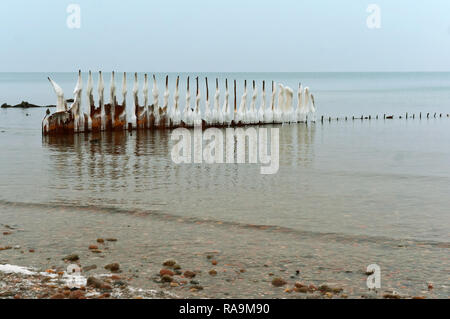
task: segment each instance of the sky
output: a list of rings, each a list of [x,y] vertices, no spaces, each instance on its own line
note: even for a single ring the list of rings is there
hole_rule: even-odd
[[[0,0],[0,72],[71,72],[79,69],[159,72],[278,72],[439,71],[450,71],[450,1],[446,0],[338,0],[193,0],[129,1],[103,0]],[[66,12],[70,4],[77,4],[80,9],[80,28],[69,28],[67,22],[74,12]],[[371,3],[379,7],[379,28],[368,28],[367,19],[374,13],[366,11]]]

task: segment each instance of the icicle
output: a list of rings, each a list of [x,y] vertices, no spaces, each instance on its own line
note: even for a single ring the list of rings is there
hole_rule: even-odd
[[[187,79],[187,83],[186,96],[185,108],[183,112],[183,121],[185,125],[189,127],[192,126],[193,113],[192,112],[190,101],[191,101],[190,88],[190,78],[188,75]]]
[[[267,109],[265,113],[265,117],[264,122],[267,123],[272,123],[274,122],[274,118],[275,102],[277,90],[276,89],[276,84],[273,80],[272,82],[272,86],[271,101],[269,108]]]
[[[138,80],[138,76],[136,71],[134,74],[133,97],[135,107],[139,106],[139,100],[138,95],[139,89],[138,84],[139,86]]]
[[[278,84],[279,89],[278,93],[278,97],[277,104],[274,111],[274,123],[282,123],[282,109],[284,105],[284,87],[282,84]]]
[[[74,131],[76,132],[80,132],[84,131],[84,116],[82,112],[81,105],[82,80],[81,75],[81,70],[79,70],[78,75],[78,80],[75,88],[73,92],[74,96],[74,101],[71,106],[70,111],[72,114],[74,118]]]
[[[174,105],[173,110],[171,116],[173,126],[180,126],[181,116],[179,108],[179,76],[177,76],[176,85],[174,96]]]
[[[224,122],[224,124],[229,125],[230,125],[232,120],[232,116],[229,109],[229,96],[228,81],[226,78],[225,83],[226,89],[225,93],[225,97],[223,106],[222,110]]]
[[[213,122],[221,126],[222,125],[223,125],[224,120],[222,111],[220,107],[220,94],[219,85],[219,81],[216,77],[216,88],[214,105]]]
[[[303,113],[305,116],[305,121],[309,120],[308,119],[309,112],[310,108],[309,106],[310,102],[310,97],[309,88],[307,87],[305,87],[304,92],[304,98]]]
[[[56,112],[62,112],[67,110],[66,103],[65,105],[64,93],[61,87],[55,82],[48,77],[48,79],[52,86],[57,96],[57,99]]]
[[[116,72],[112,71],[110,87],[110,102],[112,110],[113,110],[117,103],[116,92],[115,77],[115,73]]]
[[[206,76],[205,79],[206,90],[205,109],[205,116],[204,114],[205,121],[207,124],[208,125],[212,125],[212,116],[210,108],[209,93],[209,91],[208,80]]]
[[[297,94],[298,100],[296,112],[296,122],[302,122],[306,119],[303,119],[303,112],[302,114],[303,108],[303,88],[300,82],[299,85]]]
[[[165,86],[165,88],[163,106],[162,110],[160,110],[160,117],[165,119],[165,123],[161,123],[161,125],[169,126],[170,124],[170,117],[167,116],[168,113],[169,97],[170,96],[168,84],[168,75],[166,75]]]
[[[310,94],[311,99],[310,108],[311,117],[312,117],[311,119],[314,123],[316,120],[315,114],[316,110],[314,96],[313,94]]]
[[[134,111],[132,114],[131,119],[132,127],[137,127],[138,120],[137,122],[138,116],[140,120],[141,115],[139,113],[139,96],[138,98],[139,90],[138,75],[136,71],[134,74],[133,94],[134,107]]]
[[[95,107],[95,104],[93,94],[93,80],[91,71],[89,71],[88,76],[87,88],[86,91],[89,103],[90,108],[90,112],[92,112]]]
[[[241,98],[241,100],[239,108],[237,123],[246,124],[247,122],[247,112],[246,108],[247,100],[247,82],[245,79],[244,84],[244,92]]]
[[[104,101],[104,83],[103,78],[102,71],[99,71],[98,93],[99,95],[99,106],[101,110],[101,115],[100,113],[101,121],[101,130],[105,130],[106,128],[106,115]]]
[[[123,97],[122,104],[124,106],[126,106],[127,87],[127,83],[126,72],[123,73],[122,90],[122,99]]]
[[[233,122],[235,126],[236,125],[238,121],[237,104],[237,95],[236,80],[234,80],[234,110],[232,116],[232,124]]]
[[[256,105],[256,101],[258,94],[255,81],[253,81],[253,89],[252,100],[249,115],[249,123],[253,124],[257,123],[257,116]]]
[[[200,94],[199,87],[198,76],[196,79],[196,99],[195,104],[194,119],[194,125],[197,126],[201,126],[202,124],[202,120],[200,106]]]
[[[284,122],[290,123],[294,122],[294,118],[293,107],[293,90],[289,87],[286,86],[284,89],[285,100],[283,114],[283,118]]]
[[[263,81],[262,84],[262,92],[261,103],[260,107],[258,111],[257,122],[260,123],[264,123],[265,114],[266,104],[266,96],[265,85],[265,81]]]
[[[158,89],[155,75],[153,75],[153,87],[152,91],[153,99],[153,113],[155,120],[154,126],[159,126],[160,122],[159,101],[158,103],[159,95],[159,91]]]
[[[144,94],[144,109],[143,113],[145,114],[146,118],[146,125],[148,126],[150,122],[150,107],[148,103],[148,96],[149,88],[148,79],[148,75],[144,73],[143,96]]]
[[[126,106],[127,88],[127,81],[126,72],[123,73],[122,90],[122,97],[123,99],[122,104],[123,110],[119,117],[120,120],[126,123],[127,112],[126,111]],[[124,125],[123,129],[127,129],[126,125]]]

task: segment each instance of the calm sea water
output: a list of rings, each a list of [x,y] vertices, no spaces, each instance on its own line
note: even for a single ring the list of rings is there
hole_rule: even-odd
[[[223,260],[224,277],[202,279],[205,296],[264,297],[284,296],[282,291],[270,289],[268,273],[273,272],[289,278],[287,274],[301,268],[301,280],[318,283],[331,281],[344,286],[351,296],[358,296],[367,292],[363,270],[371,263],[378,263],[384,272],[383,288],[392,288],[409,295],[448,296],[450,228],[450,117],[450,73],[306,73],[258,74],[197,74],[212,79],[238,79],[241,88],[243,80],[278,81],[296,89],[299,82],[310,87],[315,96],[319,116],[352,116],[415,113],[416,119],[374,120],[280,125],[280,168],[278,174],[265,176],[259,173],[260,165],[209,165],[205,164],[177,165],[172,162],[170,152],[172,144],[169,132],[140,132],[49,138],[41,137],[41,122],[46,109],[0,109],[0,224],[16,225],[21,231],[13,236],[1,239],[0,246],[8,244],[37,248],[41,254],[21,254],[12,250],[0,256],[0,261],[39,267],[60,262],[61,254],[81,251],[82,259],[100,263],[85,250],[94,238],[109,235],[120,239],[118,244],[104,260],[119,261],[127,271],[137,271],[149,275],[158,270],[163,259],[173,257],[192,268],[207,268],[204,254],[213,251]],[[4,74],[0,75],[0,103],[16,104],[23,100],[36,104],[54,104],[56,99],[44,73]],[[48,74],[62,86],[70,99],[77,75],[71,73]],[[228,276],[232,267],[248,269],[245,275]],[[426,113],[444,114],[442,118],[424,118]],[[426,282],[434,282],[435,292],[426,291]],[[141,275],[136,281],[143,286],[149,285]],[[162,92],[164,74],[157,74]],[[176,74],[170,74],[172,88]],[[129,73],[129,93],[133,87]],[[183,87],[187,74],[181,74]],[[420,121],[417,117],[420,111],[424,116]],[[122,86],[119,74],[116,85]]]

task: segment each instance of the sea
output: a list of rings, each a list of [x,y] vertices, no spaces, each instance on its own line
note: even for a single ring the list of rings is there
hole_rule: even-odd
[[[104,272],[103,265],[112,262],[120,263],[123,273],[130,276],[132,284],[143,289],[160,287],[153,279],[166,259],[175,259],[183,269],[197,270],[197,278],[204,289],[194,293],[187,289],[169,287],[175,295],[183,297],[234,298],[304,298],[305,294],[287,292],[270,284],[274,277],[284,278],[292,287],[295,282],[342,287],[349,297],[381,297],[385,293],[432,298],[448,298],[450,294],[450,73],[168,73],[170,92],[174,89],[176,76],[180,76],[180,105],[183,110],[186,79],[190,77],[191,90],[195,90],[195,78],[199,77],[203,106],[205,94],[205,77],[209,80],[212,105],[217,77],[223,104],[224,82],[228,78],[231,94],[233,79],[238,83],[238,106],[245,79],[248,83],[249,103],[254,80],[258,91],[257,108],[261,103],[261,84],[266,81],[268,106],[272,81],[291,87],[296,101],[296,91],[300,83],[315,95],[316,122],[271,125],[279,130],[279,168],[276,174],[262,175],[259,164],[176,164],[171,157],[173,142],[170,130],[121,132],[54,137],[42,137],[41,126],[47,108],[0,109],[0,230],[13,229],[11,236],[0,235],[0,246],[16,246],[21,248],[0,251],[0,263],[44,269],[54,266],[65,267],[62,256],[77,252],[83,265],[96,264],[98,273]],[[0,103],[17,104],[24,101],[40,105],[56,104],[56,96],[46,77],[52,78],[63,88],[66,98],[72,98],[78,73],[50,73],[0,73]],[[374,264],[380,266],[381,288],[374,290],[367,286],[367,267]],[[98,239],[108,237],[117,238],[99,254],[93,254],[87,247]],[[127,72],[128,114],[132,113],[133,72]],[[162,104],[166,73],[156,73]],[[116,72],[116,83],[119,102],[121,98],[122,73]],[[110,73],[105,72],[105,96],[109,96]],[[141,95],[144,72],[138,72]],[[217,271],[216,277],[207,274],[212,268]],[[83,72],[85,89],[88,74]],[[83,90],[83,103],[86,110],[86,96]],[[97,72],[93,83],[97,86]]]

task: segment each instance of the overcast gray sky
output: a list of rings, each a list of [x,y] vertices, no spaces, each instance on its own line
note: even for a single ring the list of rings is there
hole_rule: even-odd
[[[79,69],[130,71],[178,72],[237,71],[286,71],[290,72],[305,71],[450,71],[450,1],[446,0],[371,0],[303,0],[213,0],[116,1],[112,0],[1,0],[0,7],[1,71],[73,71]],[[381,28],[369,29],[366,22],[368,16],[367,7],[373,3],[379,5]],[[68,28],[67,23],[69,4],[78,4],[80,8],[80,28]]]

